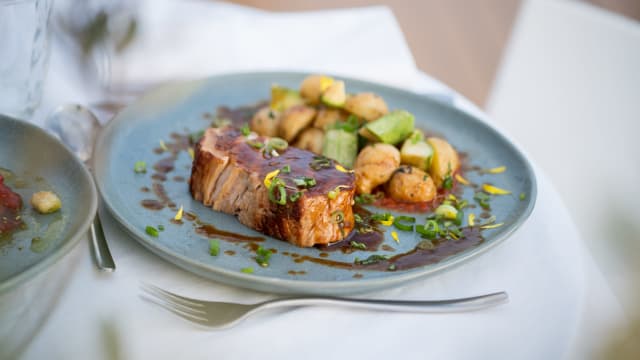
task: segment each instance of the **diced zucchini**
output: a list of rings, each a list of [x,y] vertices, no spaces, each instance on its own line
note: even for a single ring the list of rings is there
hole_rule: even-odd
[[[326,105],[339,108],[343,106],[346,100],[345,83],[342,81],[334,81],[324,92],[321,97],[321,101]]]
[[[370,140],[390,144],[396,144],[409,136],[414,131],[414,116],[408,112],[403,110],[395,110],[375,120],[364,125],[360,130],[360,135]]]
[[[424,136],[422,132],[418,130],[415,130],[404,142],[401,148],[401,163],[403,164],[412,165],[426,171],[429,169],[433,153],[433,148],[424,141]]]
[[[270,108],[279,111],[283,111],[291,107],[304,104],[304,99],[300,95],[298,91],[276,85],[271,86],[271,99]]]
[[[357,141],[357,134],[353,132],[348,132],[341,129],[329,129],[326,133],[324,138],[322,154],[327,157],[335,160],[346,168],[353,168],[354,162],[357,155],[358,146]]]

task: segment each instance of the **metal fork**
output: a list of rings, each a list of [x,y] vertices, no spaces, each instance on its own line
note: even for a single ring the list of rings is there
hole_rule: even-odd
[[[379,311],[423,313],[437,313],[470,311],[483,309],[508,302],[508,296],[506,292],[499,292],[478,296],[444,300],[417,301],[395,300],[379,300],[316,296],[292,297],[275,299],[253,304],[244,304],[199,300],[178,295],[150,284],[142,284],[140,288],[144,291],[143,298],[189,321],[208,327],[219,329],[232,327],[258,311],[283,307],[295,307],[316,305],[325,306],[344,306]]]

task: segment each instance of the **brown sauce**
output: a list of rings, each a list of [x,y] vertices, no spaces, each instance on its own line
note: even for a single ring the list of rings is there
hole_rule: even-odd
[[[140,202],[141,205],[145,208],[149,210],[154,210],[154,211],[163,209],[165,206],[165,204],[157,200],[153,199],[145,199]]]
[[[171,157],[164,158],[160,160],[153,165],[153,169],[160,173],[164,173],[165,174],[172,171],[175,167],[175,157],[171,156]]]
[[[209,238],[218,238],[226,241],[233,242],[263,242],[265,239],[262,237],[258,237],[246,236],[227,231],[221,230],[210,224],[201,223],[196,227],[195,232],[201,235],[205,236]]]
[[[185,177],[181,176],[174,176],[173,179],[173,181],[178,182],[184,182],[186,180]]]
[[[396,249],[391,246],[387,245],[388,244],[383,244],[381,248],[383,249],[381,250],[392,252],[396,250]]]
[[[161,173],[155,173],[150,177],[154,180],[159,181],[165,181],[167,179],[166,175],[165,175]]]
[[[237,253],[235,251],[231,250],[225,250],[224,253],[225,254],[229,256],[233,256]]]
[[[289,270],[288,273],[290,275],[305,275],[307,272],[303,270],[297,271],[293,270]]]
[[[142,192],[146,192],[144,193],[150,192],[150,188],[146,186],[144,186],[140,188],[141,193]]]
[[[468,227],[462,229],[463,237],[458,240],[433,240],[434,247],[431,249],[423,249],[416,247],[412,250],[405,253],[398,254],[387,259],[383,260],[367,265],[308,256],[301,256],[294,261],[297,263],[310,262],[321,265],[335,268],[346,269],[389,271],[406,270],[431,264],[437,263],[451,256],[481,244],[484,240],[478,227]]]

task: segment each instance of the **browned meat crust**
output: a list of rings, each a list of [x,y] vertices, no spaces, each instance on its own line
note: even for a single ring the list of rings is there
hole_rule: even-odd
[[[310,165],[317,159],[317,155],[307,151],[291,147],[279,152],[279,156],[270,156],[248,144],[247,139],[238,130],[231,128],[218,129],[212,128],[207,130],[201,140],[196,146],[190,182],[190,192],[195,199],[216,210],[235,215],[241,223],[263,233],[289,242],[302,247],[331,243],[342,239],[350,233],[354,226],[354,220],[352,208],[355,189],[354,174],[337,170],[334,161],[329,161],[329,166],[314,170]],[[275,170],[281,169],[287,165],[290,167],[290,173],[279,172],[278,177],[284,182],[288,199],[284,206],[269,200],[268,190],[264,183],[265,176]],[[312,176],[317,184],[308,188],[297,187],[293,180]],[[289,198],[297,192],[301,192],[299,199],[291,202]],[[269,139],[260,137],[254,140],[265,144]],[[344,216],[342,222],[336,222],[335,217],[339,214]],[[328,195],[331,191],[336,195],[332,200]]]

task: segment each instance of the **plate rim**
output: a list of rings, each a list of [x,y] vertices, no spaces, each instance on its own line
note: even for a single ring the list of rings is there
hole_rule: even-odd
[[[47,256],[25,270],[11,277],[4,281],[0,282],[0,295],[1,295],[27,282],[38,275],[46,269],[52,266],[68,254],[80,241],[83,234],[87,233],[91,223],[97,211],[98,203],[98,192],[93,177],[85,165],[81,163],[74,153],[65,146],[62,142],[42,128],[30,122],[18,119],[2,114],[0,114],[0,122],[6,122],[10,124],[9,126],[25,126],[31,130],[28,131],[34,131],[47,138],[54,141],[59,147],[58,151],[62,151],[66,155],[81,169],[80,174],[89,185],[90,197],[89,202],[89,208],[85,218],[81,223],[77,231],[70,234],[70,240]]]
[[[462,113],[473,121],[478,122],[514,149],[517,156],[521,158],[531,181],[531,193],[526,197],[529,201],[525,210],[511,229],[481,248],[461,254],[439,263],[433,264],[427,269],[421,268],[414,269],[388,277],[383,277],[341,280],[319,280],[287,279],[264,276],[258,276],[199,262],[181,254],[166,250],[144,235],[142,230],[132,226],[117,212],[107,194],[106,186],[101,179],[102,167],[97,162],[102,158],[98,155],[92,159],[95,171],[97,188],[109,212],[124,230],[147,249],[163,259],[187,271],[204,276],[210,280],[243,288],[274,293],[289,293],[293,292],[322,294],[339,293],[357,293],[397,286],[416,279],[426,277],[433,274],[459,265],[494,248],[513,235],[530,218],[537,201],[537,180],[535,171],[529,158],[523,150],[500,130],[476,114],[456,106],[452,103],[421,93],[385,84],[348,76],[326,73],[347,82],[355,81],[365,85],[381,87],[430,101],[439,103],[454,111]],[[216,79],[263,76],[297,76],[302,77],[310,74],[308,72],[296,71],[252,71],[250,72],[228,72],[189,80],[173,81],[161,84],[146,92],[134,102],[130,104],[112,119],[100,133],[95,143],[94,153],[101,154],[108,136],[123,120],[127,112],[144,101],[144,99],[171,87],[206,84]],[[211,275],[221,275],[214,279]]]

